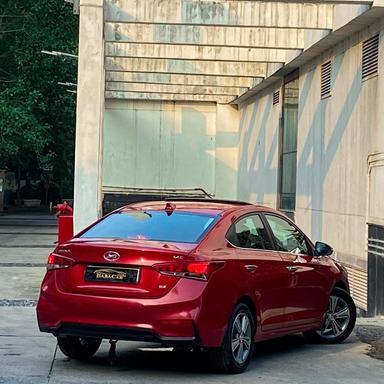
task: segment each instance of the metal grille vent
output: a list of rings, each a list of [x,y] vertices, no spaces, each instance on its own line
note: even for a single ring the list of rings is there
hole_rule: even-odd
[[[329,61],[321,65],[321,98],[325,98],[331,95],[331,75],[332,65],[331,61]]]
[[[357,267],[348,264],[342,263],[347,270],[350,289],[351,294],[357,306],[367,312],[368,306],[368,280],[367,271]]]
[[[273,93],[273,105],[277,105],[279,102],[280,96],[280,92],[279,90]]]
[[[372,224],[368,224],[368,302],[368,315],[371,316],[384,315],[384,241],[384,226],[381,226]]]
[[[374,75],[378,74],[378,66],[379,44],[379,36],[378,34],[363,42],[362,59],[362,78],[363,80]]]

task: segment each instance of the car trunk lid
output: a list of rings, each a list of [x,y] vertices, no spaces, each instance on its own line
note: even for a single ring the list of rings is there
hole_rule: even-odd
[[[74,260],[73,264],[68,268],[56,270],[56,281],[59,289],[67,292],[100,296],[139,298],[152,298],[164,296],[177,282],[179,278],[161,274],[153,268],[155,264],[174,261],[181,259],[186,261],[195,259],[190,253],[198,244],[162,242],[142,240],[98,239],[87,240],[75,239],[57,248],[54,253]]]

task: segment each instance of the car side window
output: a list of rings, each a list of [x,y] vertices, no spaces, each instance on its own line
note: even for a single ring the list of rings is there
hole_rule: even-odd
[[[306,239],[304,235],[295,227],[287,221],[279,217],[272,215],[265,215],[266,218],[275,238],[278,250],[292,253],[297,254],[308,254],[308,247]]]
[[[272,245],[267,231],[259,215],[249,215],[243,218],[242,218],[232,225],[227,234],[227,239],[234,245],[238,247],[244,248],[259,249],[272,249]]]

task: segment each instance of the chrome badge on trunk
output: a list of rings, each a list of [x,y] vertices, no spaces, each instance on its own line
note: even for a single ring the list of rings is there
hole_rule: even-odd
[[[103,258],[107,261],[115,261],[119,259],[120,258],[120,254],[114,251],[107,251],[103,256]]]

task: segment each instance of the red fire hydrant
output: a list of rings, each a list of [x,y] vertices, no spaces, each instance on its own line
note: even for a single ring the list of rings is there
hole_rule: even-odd
[[[58,244],[61,244],[73,237],[73,208],[69,205],[67,201],[52,207],[57,210],[56,215],[58,219]]]

